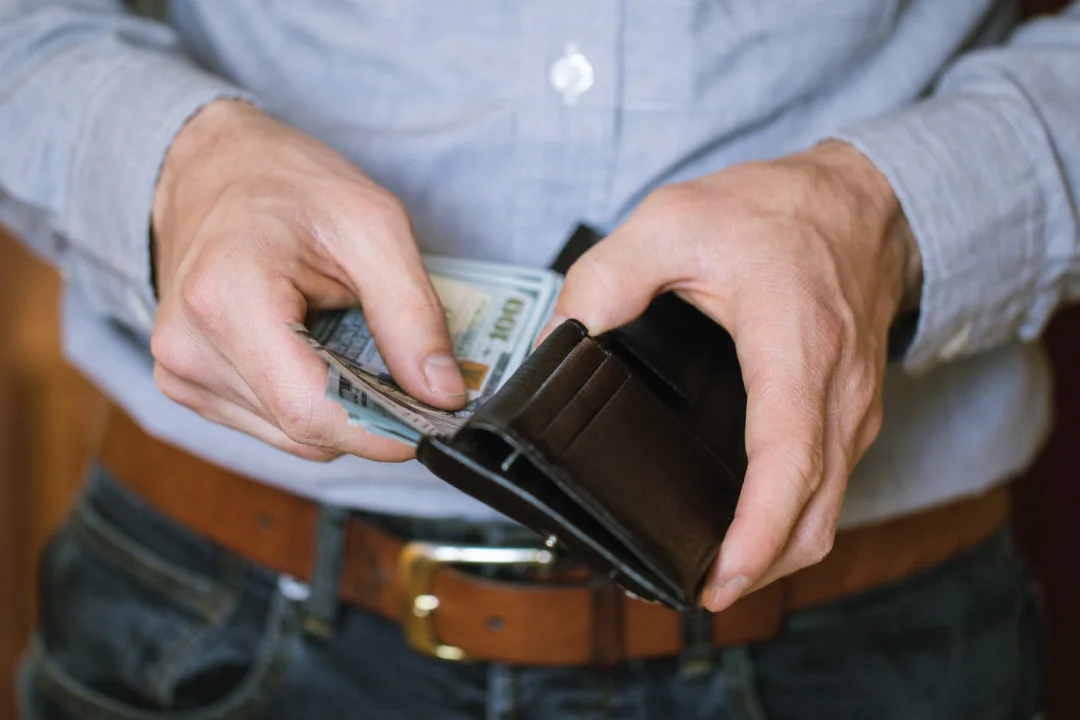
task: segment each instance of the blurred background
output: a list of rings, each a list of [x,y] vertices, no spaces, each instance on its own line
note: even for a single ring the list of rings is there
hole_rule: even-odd
[[[58,307],[60,280],[56,272],[33,257],[0,229],[0,720],[15,719],[15,672],[36,620],[36,558],[47,538],[62,519],[80,485],[85,468],[94,451],[96,436],[108,407],[93,387],[64,362],[60,348]],[[1045,337],[1056,369],[1057,428],[1030,478],[1016,490],[1015,519],[1018,536],[1042,582],[1049,619],[1050,675],[1048,717],[1054,720],[1080,717],[1080,695],[1070,687],[1071,652],[1080,642],[1080,562],[1076,561],[1080,540],[1080,307],[1058,313]],[[1065,4],[1059,0],[1027,1],[1027,14],[1052,11]]]

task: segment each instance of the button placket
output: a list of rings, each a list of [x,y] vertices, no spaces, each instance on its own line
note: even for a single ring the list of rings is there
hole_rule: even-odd
[[[599,215],[606,204],[617,113],[618,87],[617,65],[622,9],[618,0],[594,0],[588,13],[581,12],[580,0],[547,0],[537,3],[522,3],[521,27],[528,29],[520,37],[520,88],[522,104],[515,123],[515,177],[511,234],[515,260],[528,264],[547,262],[578,221]]]

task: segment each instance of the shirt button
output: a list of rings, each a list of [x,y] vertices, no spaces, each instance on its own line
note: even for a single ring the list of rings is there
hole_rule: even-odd
[[[946,361],[950,361],[960,354],[968,344],[970,340],[972,332],[972,323],[966,322],[959,330],[942,345],[938,354],[941,360]]]
[[[553,63],[549,71],[549,81],[553,88],[559,92],[566,104],[573,104],[578,98],[592,87],[594,80],[594,74],[593,67],[585,56],[581,54],[575,45],[571,43],[566,46],[564,53],[558,60]]]

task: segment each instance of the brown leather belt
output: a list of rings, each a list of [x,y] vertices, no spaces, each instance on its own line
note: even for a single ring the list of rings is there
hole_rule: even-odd
[[[407,542],[389,535],[356,517],[347,526],[339,595],[343,601],[401,623],[410,642],[418,650],[449,659],[470,659],[534,665],[569,665],[674,655],[684,647],[684,619],[673,611],[611,591],[609,584],[584,581],[499,582],[466,572],[452,561],[461,548]],[[314,566],[318,506],[311,501],[217,467],[148,435],[120,410],[113,410],[104,437],[99,459],[119,481],[168,518],[255,563],[303,581],[310,580]],[[984,495],[883,523],[840,533],[829,556],[823,562],[745,597],[727,611],[713,616],[713,638],[719,647],[764,641],[778,632],[786,612],[834,600],[898,580],[942,562],[984,540],[1003,525],[1009,513],[1008,491],[1000,486]]]

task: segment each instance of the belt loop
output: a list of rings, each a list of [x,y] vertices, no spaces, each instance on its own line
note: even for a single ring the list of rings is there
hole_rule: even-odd
[[[350,513],[344,508],[321,504],[316,531],[314,569],[311,581],[310,594],[304,608],[304,627],[307,632],[319,637],[326,638],[332,635],[338,612],[338,592],[344,548],[345,533]]]
[[[766,716],[757,689],[754,661],[747,646],[734,646],[722,650],[722,670],[721,675],[725,702],[732,716],[752,720],[764,720]]]
[[[703,608],[696,608],[682,613],[684,633],[684,646],[680,658],[680,669],[683,674],[691,677],[698,676],[707,672],[711,669],[715,656],[716,646],[713,635],[713,614]]]
[[[624,593],[613,580],[606,576],[594,577],[590,585],[592,600],[592,664],[601,667],[612,667],[625,659],[624,638],[623,633],[624,615],[623,611]]]

